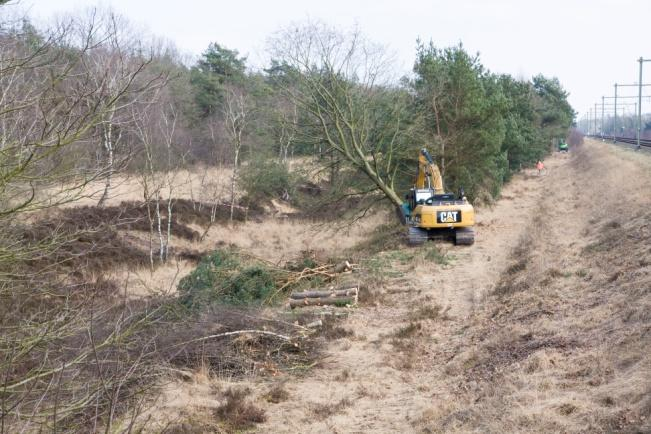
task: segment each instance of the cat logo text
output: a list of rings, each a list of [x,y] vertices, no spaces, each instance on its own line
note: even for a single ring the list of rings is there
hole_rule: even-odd
[[[461,212],[459,211],[439,211],[437,214],[437,223],[453,223],[460,222],[461,220]]]

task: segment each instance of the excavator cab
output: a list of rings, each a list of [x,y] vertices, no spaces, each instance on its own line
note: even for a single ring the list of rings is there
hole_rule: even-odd
[[[420,150],[418,170],[415,185],[406,196],[407,202],[402,205],[403,220],[408,226],[408,240],[411,245],[417,245],[422,244],[429,239],[445,237],[452,237],[456,244],[474,244],[474,209],[461,189],[458,197],[452,193],[445,192],[441,175],[438,167],[427,150],[424,148]]]

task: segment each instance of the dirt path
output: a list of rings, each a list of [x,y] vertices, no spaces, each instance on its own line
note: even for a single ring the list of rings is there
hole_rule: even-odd
[[[556,154],[546,160],[547,176],[528,171],[513,178],[494,207],[478,209],[476,243],[469,248],[440,243],[385,252],[368,259],[364,281],[370,295],[340,325],[341,337],[329,341],[319,365],[302,375],[290,374],[246,380],[208,379],[173,385],[170,395],[181,400],[162,408],[214,418],[215,394],[232,386],[249,388],[254,405],[263,409],[267,419],[254,429],[263,433],[528,432],[651,432],[651,282],[651,157],[601,142],[590,141],[570,154]],[[283,390],[282,399],[269,399],[273,390]]]
[[[610,431],[648,424],[643,414],[651,412],[651,366],[648,350],[651,326],[650,267],[650,216],[651,158],[597,142],[589,142],[574,155],[556,154],[547,160],[548,176],[526,173],[517,176],[504,190],[502,199],[493,207],[478,210],[477,241],[471,248],[438,245],[446,251],[446,260],[427,261],[427,251],[404,250],[387,255],[386,267],[391,270],[378,279],[376,304],[359,308],[343,324],[355,335],[334,341],[327,350],[323,364],[301,379],[290,379],[285,386],[290,399],[278,404],[265,403],[268,420],[258,427],[260,432],[487,432]],[[624,224],[616,219],[626,203]],[[612,260],[609,250],[618,250],[617,261]]]
[[[348,320],[345,327],[354,331],[354,337],[339,340],[330,347],[324,365],[300,381],[293,381],[286,387],[292,399],[268,409],[269,421],[259,429],[264,432],[403,432],[432,407],[433,401],[446,399],[435,383],[446,374],[426,368],[433,360],[450,358],[454,353],[455,336],[471,323],[476,307],[487,293],[493,289],[510,260],[510,255],[537,212],[541,198],[552,190],[551,183],[567,182],[565,167],[569,160],[568,155],[555,155],[545,162],[549,170],[547,177],[531,173],[520,174],[504,189],[503,197],[494,207],[480,209],[477,215],[477,242],[471,247],[440,246],[452,259],[451,264],[443,265],[423,261],[411,266],[392,265],[402,271],[400,277],[389,277],[383,282],[382,301],[378,306],[359,308]],[[407,339],[413,334],[423,337],[417,341]]]

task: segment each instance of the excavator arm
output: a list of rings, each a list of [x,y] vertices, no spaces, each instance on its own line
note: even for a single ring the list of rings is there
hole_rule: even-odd
[[[420,150],[419,160],[419,164],[415,187],[418,189],[433,188],[435,194],[445,194],[441,172],[431,156],[425,148]]]

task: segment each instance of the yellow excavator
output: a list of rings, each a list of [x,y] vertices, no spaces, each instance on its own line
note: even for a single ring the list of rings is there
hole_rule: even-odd
[[[445,237],[453,238],[456,245],[470,245],[474,243],[474,208],[468,201],[462,189],[458,195],[445,192],[440,170],[427,150],[423,148],[420,152],[418,160],[418,170],[415,185],[406,196],[407,202],[403,203],[402,210],[405,222],[408,226],[408,242],[412,245],[421,245],[429,239]]]

